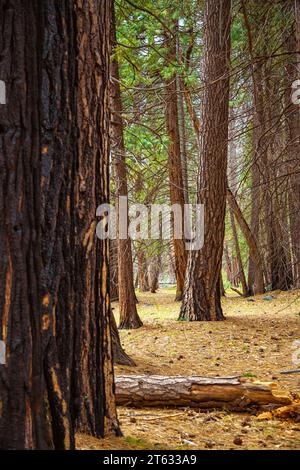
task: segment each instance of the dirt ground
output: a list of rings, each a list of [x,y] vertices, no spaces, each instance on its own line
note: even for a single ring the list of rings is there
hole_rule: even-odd
[[[276,382],[282,388],[295,393],[300,393],[300,374],[281,375],[280,371],[299,368],[291,361],[295,346],[294,341],[300,340],[300,290],[287,293],[275,292],[268,294],[273,299],[265,300],[260,296],[250,299],[245,299],[229,293],[222,303],[227,321],[216,323],[212,322],[190,323],[177,321],[180,304],[174,302],[174,289],[161,289],[155,294],[137,294],[139,300],[138,309],[144,325],[140,330],[120,331],[122,343],[127,353],[135,360],[137,367],[116,367],[116,374],[196,375],[209,376],[241,376],[259,380]],[[195,409],[173,409],[143,408],[138,409],[119,407],[118,412],[124,437],[101,441],[81,435],[77,436],[77,447],[83,449],[257,449],[300,449],[300,423],[274,419],[267,421],[258,420],[256,414],[234,413],[222,410],[208,412]],[[118,315],[118,305],[114,304],[116,318]]]

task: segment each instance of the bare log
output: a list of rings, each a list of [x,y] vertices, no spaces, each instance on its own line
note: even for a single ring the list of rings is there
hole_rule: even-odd
[[[253,405],[258,406],[273,404],[279,406],[285,404],[290,404],[292,401],[289,393],[276,389],[276,385],[271,383],[266,383],[245,381],[237,377],[218,378],[213,378],[193,376],[184,377],[180,376],[169,377],[163,376],[116,376],[116,397],[117,405],[140,406],[149,407],[158,406],[164,406],[195,407],[208,409],[226,407],[232,409],[246,409]]]

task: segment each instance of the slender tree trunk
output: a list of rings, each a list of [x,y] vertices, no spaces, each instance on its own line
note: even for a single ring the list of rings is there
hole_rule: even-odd
[[[233,272],[232,264],[227,243],[225,243],[224,246],[224,254],[226,263],[226,267],[227,277],[232,286],[233,284]]]
[[[266,66],[264,75],[265,85],[265,115],[270,128],[268,142],[268,149],[264,163],[264,175],[268,175],[271,181],[266,183],[265,204],[266,215],[265,213],[266,229],[269,252],[268,259],[272,290],[289,290],[293,283],[291,268],[291,262],[289,262],[288,248],[289,248],[288,238],[282,229],[280,217],[281,213],[280,200],[278,182],[280,179],[280,169],[277,168],[276,163],[278,156],[278,149],[280,149],[280,141],[278,138],[278,132],[276,128],[277,122],[276,116],[280,114],[281,110],[278,105],[277,94],[277,85],[274,87],[272,76],[273,70]]]
[[[230,34],[231,0],[221,0],[217,2],[205,2],[204,77],[206,87],[203,98],[200,173],[198,184],[198,202],[204,204],[205,218],[204,245],[201,251],[191,252],[189,259],[185,292],[180,315],[181,319],[193,321],[206,320],[223,320],[224,318],[221,306],[220,295],[220,275],[221,271],[225,225],[226,194],[227,176],[229,86]]]
[[[140,292],[146,292],[150,291],[149,286],[148,267],[143,249],[139,249],[137,256],[138,260],[138,283]]]
[[[110,240],[110,293],[111,301],[118,301],[119,297],[118,276],[118,253],[117,240]]]
[[[8,102],[0,111],[0,125],[5,131],[1,140],[0,164],[3,168],[0,179],[1,201],[0,232],[0,250],[3,261],[0,269],[0,314],[1,338],[6,344],[6,365],[0,367],[0,397],[3,409],[0,420],[0,447],[22,449],[45,448],[68,449],[74,447],[74,432],[77,428],[99,437],[112,432],[119,433],[115,406],[110,331],[108,275],[108,242],[95,241],[96,205],[108,200],[108,122],[109,22],[110,1],[80,2],[46,0],[42,2],[33,1],[30,8],[22,2],[11,1],[9,9],[0,4],[1,44],[7,45],[1,67],[1,75],[7,83]]]
[[[186,119],[183,94],[184,96],[184,86],[182,77],[178,77],[178,87],[179,91],[178,98],[179,125],[180,134],[181,156],[181,160],[183,176],[183,180],[184,196],[185,204],[189,204],[189,194],[188,171],[188,157],[187,142]]]
[[[154,256],[150,263],[149,270],[149,285],[151,293],[156,293],[159,287],[159,277],[161,266],[161,261],[160,256],[156,255],[158,256]]]
[[[250,253],[252,259],[255,264],[256,276],[255,294],[264,293],[264,280],[262,258],[254,236],[251,231],[246,221],[240,208],[237,203],[235,198],[232,192],[227,188],[227,200],[229,205],[232,210],[241,229],[248,245]]]
[[[300,73],[300,54],[293,54],[287,58],[286,70],[287,74],[285,100],[286,109],[285,113],[287,132],[288,168],[290,175],[289,179],[288,196],[289,215],[291,239],[292,251],[293,267],[294,287],[300,288],[300,243],[299,238],[300,216],[300,174],[299,169],[300,147],[300,122],[299,105],[296,105],[291,102],[291,85],[295,80],[299,79]],[[287,43],[288,52],[300,51],[300,3],[298,0],[294,2],[290,2],[291,7],[295,6],[295,21],[292,33],[289,36]]]
[[[254,116],[253,121],[253,161],[251,169],[251,215],[250,228],[251,232],[255,238],[258,246],[259,246],[260,222],[260,199],[261,201],[260,192],[260,172],[258,162],[258,157],[257,150],[259,145],[258,138],[258,125],[257,121]],[[259,277],[260,276],[257,272],[256,266],[252,255],[250,250],[249,255],[248,280],[248,293],[250,296],[255,294],[255,285],[260,284]]]
[[[110,128],[113,158],[115,170],[116,184],[116,196],[118,220],[124,217],[128,217],[128,205],[126,214],[120,214],[119,207],[119,197],[126,197],[128,201],[127,169],[126,163],[122,113],[122,102],[119,78],[119,69],[116,57],[112,59],[111,72],[110,96],[111,110],[111,128]],[[127,233],[127,238],[123,239],[117,228],[118,246],[118,277],[119,299],[119,307],[120,317],[119,328],[124,329],[133,329],[141,327],[143,324],[137,313],[134,285],[133,271],[132,250],[131,241]],[[113,12],[112,19],[111,38],[113,46],[113,52],[116,45],[116,33],[115,16]]]
[[[166,126],[169,139],[168,154],[168,163],[170,191],[170,198],[171,204],[179,204],[182,209],[182,224],[184,224],[183,216],[184,212],[185,197],[184,190],[184,183],[182,167],[182,161],[180,139],[177,92],[177,84],[176,73],[165,82],[166,105]],[[185,240],[173,237],[173,241],[175,260],[175,270],[177,287],[175,300],[180,301],[182,299],[187,261],[187,252],[185,248]],[[168,51],[167,56],[168,64],[175,62],[177,57],[176,50],[176,36],[166,32],[166,46]],[[174,233],[174,220],[173,222],[173,235]]]
[[[225,297],[226,295],[223,279],[222,274],[221,272],[220,277],[220,293],[221,297]]]
[[[234,138],[235,124],[235,117],[232,109],[230,116],[230,138],[229,147],[228,178],[228,184],[232,191],[236,191],[238,187],[238,154]],[[235,287],[239,286],[240,281],[242,285],[242,291],[245,298],[248,294],[248,288],[243,265],[238,236],[234,215],[231,207],[229,207],[230,222],[231,226],[235,251],[237,265],[238,271],[235,277]]]
[[[239,278],[241,282],[242,286],[242,290],[244,297],[247,297],[248,293],[248,288],[244,270],[243,265],[240,248],[239,243],[237,230],[235,222],[234,215],[232,209],[230,209],[230,218],[232,230],[235,249],[238,265]]]

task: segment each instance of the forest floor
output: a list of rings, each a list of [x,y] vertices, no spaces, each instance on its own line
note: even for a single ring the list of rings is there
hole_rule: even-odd
[[[264,295],[255,297],[251,300],[229,293],[223,301],[223,307],[226,317],[226,322],[211,322],[189,323],[177,321],[180,305],[174,301],[175,290],[171,289],[161,289],[155,294],[136,292],[139,300],[138,309],[144,325],[140,330],[120,331],[122,343],[126,351],[136,361],[137,367],[116,366],[116,375],[132,374],[223,376],[241,376],[266,382],[270,381],[278,383],[279,387],[296,393],[300,393],[300,374],[281,375],[279,371],[298,368],[292,362],[293,342],[300,339],[300,291],[271,293],[272,300],[263,300]],[[124,437],[100,441],[79,434],[76,445],[81,449],[266,449],[300,449],[300,423],[274,419],[266,421],[258,420],[256,414],[230,412],[225,410],[209,411],[194,409],[154,408],[135,408],[119,407],[118,412]],[[118,304],[114,304],[115,313],[118,317]]]

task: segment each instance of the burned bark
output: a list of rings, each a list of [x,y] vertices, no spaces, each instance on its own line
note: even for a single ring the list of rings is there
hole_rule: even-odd
[[[1,366],[0,392],[3,410],[0,420],[0,448],[73,449],[75,429],[80,429],[99,437],[112,432],[119,433],[115,405],[110,332],[108,274],[108,242],[95,242],[96,206],[108,200],[108,123],[109,19],[110,1],[80,2],[46,0],[42,2],[34,1],[30,8],[22,2],[10,1],[10,8],[0,5],[5,60],[1,63],[1,74],[8,84],[8,102],[0,111],[1,136],[0,153],[1,170],[0,185],[1,190],[0,247],[3,263],[0,267],[0,276],[6,288],[0,287],[1,337],[6,344],[6,365]]]
[[[44,370],[44,340],[42,310],[42,238],[40,204],[41,196],[40,131],[41,121],[39,113],[40,87],[39,75],[41,64],[41,26],[42,8],[40,2],[33,0],[31,8],[26,8],[23,2],[12,1],[8,4],[1,1],[0,10],[1,79],[6,83],[6,104],[0,106],[0,195],[0,251],[1,255],[0,274],[0,314],[1,338],[6,348],[5,364],[0,366],[0,398],[1,406],[0,429],[0,449],[7,449],[52,449],[56,440],[57,447],[72,447],[69,416],[62,429],[55,418],[56,427],[51,427],[46,416],[49,399],[47,399]],[[57,382],[57,391],[61,392],[61,383]]]

